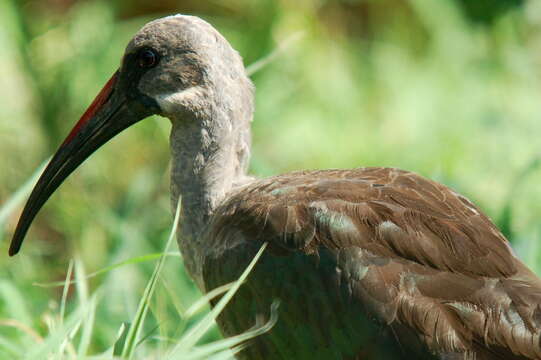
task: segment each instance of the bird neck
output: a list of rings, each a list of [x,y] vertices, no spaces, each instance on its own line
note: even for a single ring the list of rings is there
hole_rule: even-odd
[[[235,121],[222,114],[226,112],[214,112],[213,118],[209,120],[193,119],[189,121],[172,121],[173,125],[170,139],[172,158],[171,183],[172,207],[176,209],[179,196],[182,202],[180,224],[177,237],[187,270],[196,281],[201,285],[201,253],[200,236],[217,206],[226,198],[228,193],[235,187],[247,182],[249,179],[246,174],[250,150],[250,144],[249,121]]]

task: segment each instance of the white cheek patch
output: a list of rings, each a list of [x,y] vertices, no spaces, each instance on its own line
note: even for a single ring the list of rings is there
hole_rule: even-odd
[[[172,93],[164,94],[159,94],[154,97],[161,109],[165,114],[174,114],[191,105],[193,106],[203,95],[202,87],[196,86],[195,87],[191,87],[181,91]]]

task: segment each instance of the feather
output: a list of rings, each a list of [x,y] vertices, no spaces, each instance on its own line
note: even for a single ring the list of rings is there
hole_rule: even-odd
[[[240,354],[248,358],[287,359],[296,350],[298,359],[400,359],[404,358],[435,359],[541,359],[541,281],[515,257],[507,241],[487,217],[469,201],[449,188],[410,172],[388,168],[362,168],[350,170],[302,171],[256,181],[236,191],[215,212],[203,237],[208,250],[204,255],[203,275],[206,289],[211,289],[233,280],[240,274],[262,242],[269,242],[269,247],[246,284],[222,315],[219,321],[226,336],[241,333],[253,325],[247,318],[269,313],[271,301],[279,297],[283,304],[277,325],[273,330],[257,339]]]

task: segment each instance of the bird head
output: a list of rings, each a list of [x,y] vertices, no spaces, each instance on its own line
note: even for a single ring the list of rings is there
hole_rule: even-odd
[[[208,23],[196,17],[177,15],[155,20],[145,25],[132,39],[127,46],[120,66],[103,88],[57,150],[35,186],[22,212],[8,252],[12,257],[19,251],[28,229],[37,213],[52,194],[75,169],[96,150],[120,132],[148,116],[156,114],[167,117],[173,122],[194,122],[213,121],[212,112],[252,112],[252,86],[246,75],[241,58],[223,37]]]

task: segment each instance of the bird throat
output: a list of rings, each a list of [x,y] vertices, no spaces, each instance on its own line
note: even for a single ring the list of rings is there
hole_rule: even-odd
[[[181,215],[177,238],[186,268],[194,280],[201,286],[201,253],[200,237],[214,211],[234,188],[249,181],[246,171],[249,155],[249,140],[247,136],[248,129],[233,126],[231,119],[225,118],[215,118],[210,121],[195,120],[191,121],[172,121],[172,128],[170,138],[170,143],[172,159],[171,176],[171,201],[172,209],[176,209],[178,200],[181,200]]]

